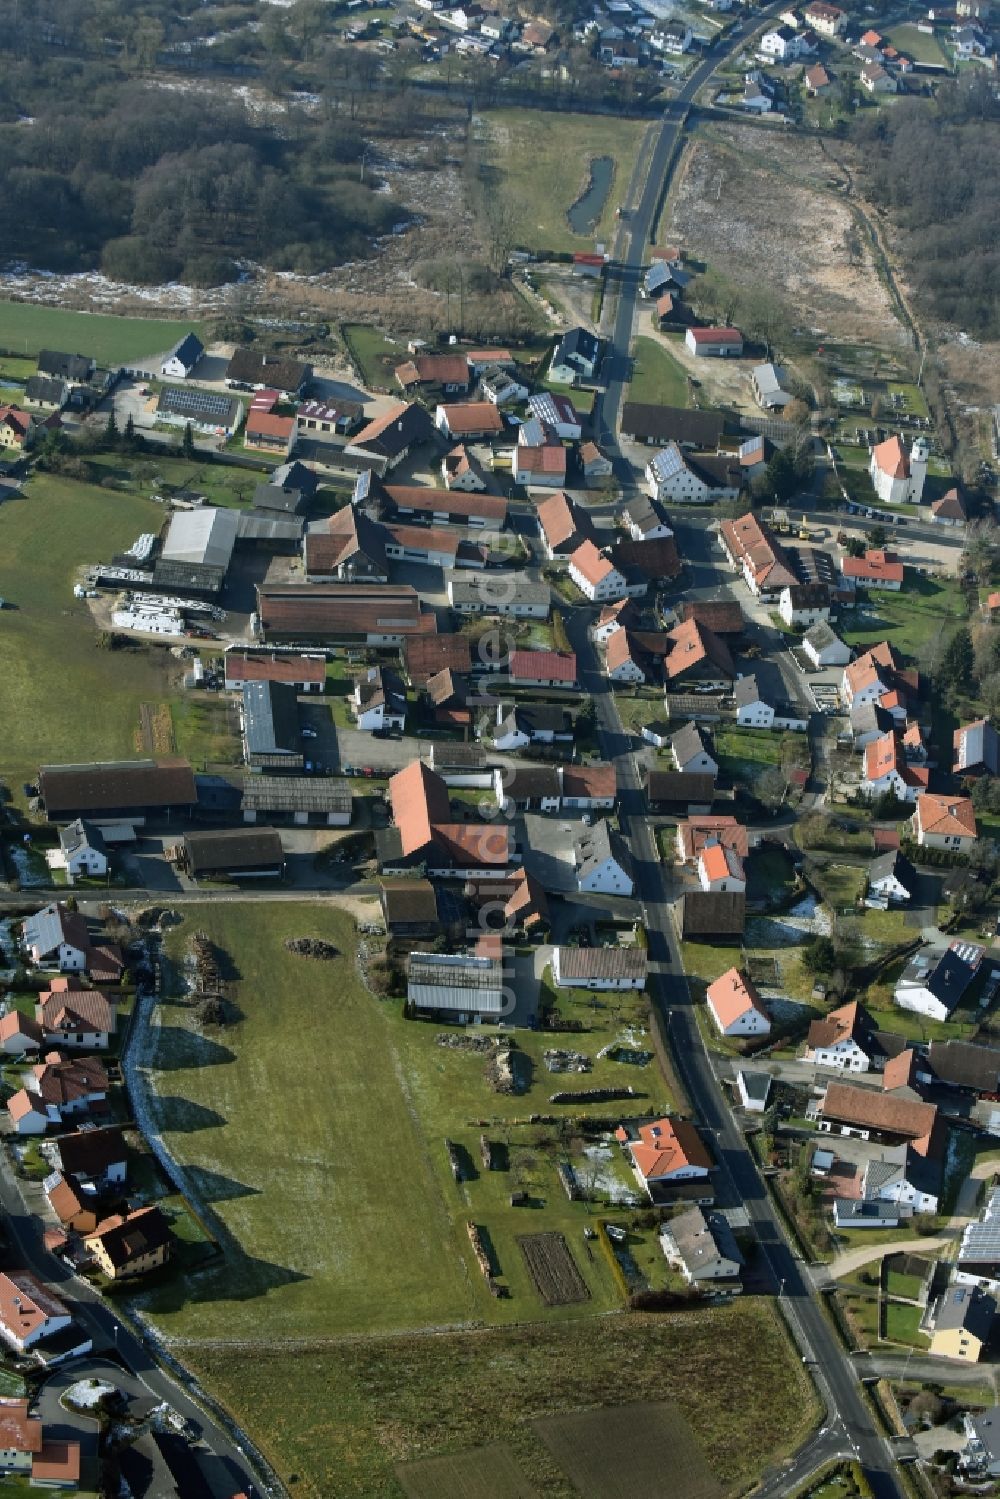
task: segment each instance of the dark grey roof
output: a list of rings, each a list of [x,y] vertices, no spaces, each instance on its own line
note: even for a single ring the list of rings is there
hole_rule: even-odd
[[[811,645],[815,650],[820,651],[831,645],[840,643],[839,638],[828,621],[824,620],[815,623],[806,631],[803,640]]]
[[[193,422],[235,429],[242,417],[242,407],[237,398],[223,393],[201,390],[188,386],[166,386],[161,389],[157,403],[157,412],[182,417]]]
[[[314,472],[301,462],[293,460],[277,466],[271,473],[271,485],[285,489],[298,490],[308,497],[314,494],[318,486],[318,479]]]
[[[279,832],[264,826],[188,833],[184,839],[190,873],[194,876],[204,873],[265,869],[281,869],[284,859]]]
[[[708,772],[683,772],[676,770],[651,769],[647,773],[647,794],[651,802],[674,802],[686,804],[711,804],[715,794],[715,776]]]
[[[916,872],[907,858],[897,849],[888,851],[874,859],[868,866],[868,879],[871,884],[894,875],[911,896],[917,880]]]
[[[743,1266],[744,1260],[727,1219],[721,1212],[704,1212],[701,1207],[695,1206],[684,1211],[670,1220],[660,1232],[673,1243],[678,1255],[693,1278],[698,1280],[699,1274],[716,1265],[719,1259],[731,1260],[736,1267]]]
[[[950,1285],[938,1302],[934,1324],[935,1332],[954,1330],[965,1330],[984,1343],[989,1336],[997,1310],[996,1302],[977,1287]]]
[[[875,730],[879,732],[886,732],[894,726],[895,721],[892,714],[877,703],[871,702],[852,708],[850,717],[852,728],[856,734],[869,732]]]
[[[155,561],[153,569],[153,580],[156,587],[172,592],[190,591],[214,595],[221,591],[226,571],[226,567],[192,561],[184,561],[160,557]]]
[[[693,722],[689,722],[672,735],[670,741],[671,750],[682,766],[701,753],[706,751],[707,747],[700,731]]]
[[[830,590],[828,584],[808,582],[787,585],[792,606],[799,609],[823,607],[830,605]]]
[[[387,926],[420,924],[435,926],[439,921],[436,892],[433,885],[426,879],[383,878],[380,883],[380,898]]]
[[[744,1091],[748,1097],[759,1103],[762,1107],[766,1107],[773,1081],[769,1073],[745,1069],[740,1069],[739,1076],[742,1080]]]
[[[242,794],[242,806],[245,811],[276,813],[297,811],[323,813],[336,812],[351,813],[352,795],[350,782],[345,779],[319,776],[271,775],[253,774],[245,778]]]
[[[364,429],[353,439],[353,445],[386,458],[395,458],[417,444],[430,441],[434,434],[433,422],[425,408],[412,402],[400,412],[397,418],[385,426],[374,436],[362,443]]]
[[[686,455],[685,462],[689,470],[704,481],[713,489],[722,489],[729,488],[739,491],[744,481],[744,474],[737,456],[729,454]]]
[[[657,442],[676,442],[704,448],[715,448],[724,431],[725,419],[722,412],[697,410],[644,403],[624,402],[620,423],[622,434],[643,441],[651,439]]]
[[[96,363],[90,356],[67,354],[59,351],[43,350],[38,355],[37,366],[38,372],[43,375],[52,376],[77,383],[89,381]]]
[[[669,517],[661,505],[646,494],[640,493],[624,507],[624,513],[629,523],[644,533],[661,525],[669,525]]]
[[[926,951],[916,953],[903,970],[900,982],[922,984],[942,1004],[950,1010],[957,1006],[978,972],[978,961],[972,964],[952,945],[939,954]],[[981,957],[982,949],[976,949],[973,944],[962,944]]]
[[[988,1463],[992,1465],[1000,1461],[1000,1406],[995,1406],[979,1412],[968,1412],[965,1417],[966,1423],[972,1426],[976,1441],[982,1446]]]
[[[699,890],[686,893],[682,898],[682,936],[727,937],[743,936],[746,914],[746,895],[741,892],[708,892]]]
[[[543,580],[534,581],[519,573],[478,572],[464,569],[449,576],[449,587],[455,607],[465,603],[482,603],[484,613],[490,613],[490,600],[498,594],[501,584],[505,601],[526,605],[551,604],[551,586]]]
[[[296,689],[288,684],[264,680],[245,683],[242,688],[245,745],[249,754],[266,754],[284,753],[296,755],[301,753],[301,740]]]
[[[189,332],[179,342],[166,357],[178,359],[186,368],[190,369],[194,367],[205,352],[204,345],[194,332]]]
[[[272,482],[259,484],[254,491],[253,504],[255,509],[275,512],[287,515],[299,515],[305,506],[305,496],[300,489],[282,487]]]
[[[239,512],[237,539],[241,541],[262,541],[276,543],[283,542],[295,544],[301,541],[306,526],[302,517],[292,516],[283,517],[276,512],[246,510]]]
[[[228,364],[225,375],[226,380],[235,384],[268,387],[282,392],[297,393],[310,379],[312,372],[311,365],[298,360],[265,354],[250,348],[242,347],[237,349]]]
[[[37,949],[41,957],[55,952],[63,942],[85,951],[89,945],[86,924],[82,914],[68,911],[61,903],[56,902],[49,905],[25,920],[23,931],[26,946]]]
[[[67,854],[73,854],[87,848],[103,854],[107,852],[100,828],[85,819],[78,819],[60,829],[59,840],[62,851]]]
[[[567,363],[572,365],[581,361],[591,364],[596,364],[600,348],[600,338],[578,325],[566,333],[561,340],[556,350],[554,358],[557,364]]]
[[[884,1220],[890,1223],[898,1222],[901,1210],[897,1203],[886,1201],[837,1198],[835,1203],[838,1225],[843,1226],[852,1219],[866,1221],[872,1219]]]
[[[575,860],[577,873],[580,878],[585,878],[610,858],[614,860],[627,876],[633,877],[633,863],[628,847],[621,835],[611,828],[607,820],[602,820],[578,834],[574,841]]]
[[[514,706],[504,719],[498,730],[498,734],[510,728],[517,728],[530,735],[537,732],[550,731],[558,734],[568,732],[571,715],[567,709],[557,705],[542,703],[522,703]]]
[[[504,772],[503,785],[503,796],[514,801],[547,797],[559,798],[561,794],[561,781],[560,768],[554,765],[544,766],[534,766],[526,765],[513,767]]]
[[[27,380],[25,386],[25,396],[29,400],[57,407],[62,407],[68,398],[69,390],[65,380],[57,377],[47,377],[43,375],[34,375]]]

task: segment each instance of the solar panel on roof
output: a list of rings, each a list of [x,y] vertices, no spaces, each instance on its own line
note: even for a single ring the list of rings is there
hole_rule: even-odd
[[[171,411],[179,414],[196,413],[224,418],[229,414],[232,403],[232,397],[214,393],[178,387],[168,387],[161,392],[158,409]]]

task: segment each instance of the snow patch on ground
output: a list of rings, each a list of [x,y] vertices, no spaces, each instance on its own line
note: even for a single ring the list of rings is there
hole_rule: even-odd
[[[638,1205],[642,1200],[634,1185],[624,1181],[615,1167],[615,1153],[609,1145],[586,1146],[582,1152],[587,1162],[575,1168],[575,1174],[587,1192],[604,1197],[615,1204]]]
[[[780,917],[754,917],[746,926],[746,945],[751,948],[766,949],[794,945],[820,935],[829,935],[832,930],[832,916],[811,893]]]
[[[49,882],[49,875],[47,869],[39,869],[27,850],[12,846],[9,850],[9,855],[14,865],[22,887],[46,887]]]
[[[115,1394],[115,1387],[111,1384],[96,1380],[81,1380],[71,1386],[65,1391],[64,1398],[69,1405],[82,1409],[96,1407],[104,1398]]]

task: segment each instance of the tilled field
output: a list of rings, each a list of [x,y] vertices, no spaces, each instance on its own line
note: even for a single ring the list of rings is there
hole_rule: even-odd
[[[563,1235],[559,1233],[540,1233],[518,1236],[518,1243],[539,1296],[547,1306],[567,1305],[587,1300],[590,1294]]]

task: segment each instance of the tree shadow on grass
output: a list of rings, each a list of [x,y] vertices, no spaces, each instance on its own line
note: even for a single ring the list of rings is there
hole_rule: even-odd
[[[156,1096],[153,1106],[156,1120],[162,1132],[188,1133],[225,1126],[227,1119],[215,1110],[179,1096],[162,1094]]]
[[[156,1316],[180,1311],[187,1306],[200,1303],[251,1301],[291,1284],[308,1280],[308,1276],[291,1268],[248,1255],[230,1238],[228,1243],[223,1243],[224,1257],[190,1275],[177,1275],[152,1289],[147,1307]]]
[[[156,1070],[163,1072],[221,1065],[236,1061],[236,1055],[230,1048],[207,1036],[180,1026],[161,1026],[157,1040]]]
[[[261,1189],[228,1177],[211,1169],[185,1164],[184,1175],[189,1184],[192,1196],[198,1201],[206,1203],[230,1201],[250,1196],[259,1195]]]

